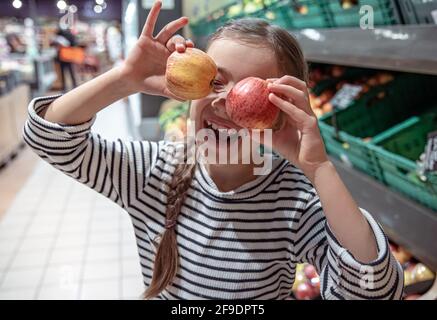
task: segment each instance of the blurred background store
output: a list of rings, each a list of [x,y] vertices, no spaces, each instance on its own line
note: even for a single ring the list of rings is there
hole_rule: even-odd
[[[359,204],[370,211],[383,226],[391,241],[391,248],[405,269],[405,299],[436,299],[437,237],[437,0],[170,0],[164,0],[162,13],[157,28],[182,15],[190,17],[190,24],[183,32],[201,48],[205,47],[208,35],[228,20],[247,16],[265,19],[290,30],[301,43],[310,66],[311,105],[319,118],[320,128],[331,158]],[[143,289],[141,273],[132,227],[127,215],[115,205],[46,165],[24,146],[21,135],[29,101],[36,96],[60,94],[98,75],[119,63],[136,40],[153,0],[6,0],[0,2],[0,299],[139,299]],[[94,130],[109,138],[158,140],[174,128],[184,129],[187,105],[162,98],[136,94],[114,104],[99,114]],[[298,299],[318,299],[319,277],[310,265],[300,265],[292,291]]]

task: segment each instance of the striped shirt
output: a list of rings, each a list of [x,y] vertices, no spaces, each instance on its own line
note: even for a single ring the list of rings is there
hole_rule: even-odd
[[[220,192],[202,165],[197,165],[187,196],[177,220],[176,233],[180,259],[178,271],[173,283],[158,297],[164,299],[288,299],[294,282],[297,263],[312,263],[321,276],[321,294],[324,299],[400,299],[403,288],[403,275],[401,267],[390,252],[387,240],[380,226],[365,210],[361,210],[373,232],[377,243],[378,255],[376,260],[367,264],[359,263],[348,250],[341,246],[327,223],[319,198],[314,188],[302,172],[285,160],[276,158],[270,174],[259,177],[230,192]],[[43,159],[61,171],[107,197],[122,207],[129,214],[134,228],[145,287],[150,285],[156,249],[154,241],[165,229],[165,214],[168,186],[175,168],[170,153],[177,145],[167,142],[131,141],[109,141],[90,131],[94,119],[79,125],[65,125],[48,122],[37,114],[57,97],[33,99],[29,107],[29,118],[24,129],[24,140]]]

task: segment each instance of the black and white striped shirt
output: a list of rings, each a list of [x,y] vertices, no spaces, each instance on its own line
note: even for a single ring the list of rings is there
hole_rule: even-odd
[[[340,245],[331,231],[324,215],[317,193],[303,173],[283,159],[275,159],[271,173],[256,179],[230,192],[220,192],[202,165],[198,164],[184,204],[179,215],[176,229],[180,263],[178,272],[173,284],[162,293],[160,298],[167,299],[285,299],[289,297],[294,280],[296,263],[307,262],[313,264],[321,275],[321,294],[324,299],[400,299],[403,288],[403,275],[401,267],[390,253],[386,237],[380,227],[367,211],[362,211],[373,231],[378,244],[378,259],[365,265],[356,260],[349,251]],[[55,97],[34,99],[29,106],[29,118],[24,129],[24,140],[38,155],[56,168],[114,201],[128,212],[134,227],[145,286],[150,285],[156,249],[152,241],[164,231],[167,192],[174,166],[168,159],[169,149],[175,146],[167,142],[129,141],[108,141],[90,131],[94,120],[75,126],[51,123],[38,116],[39,111],[52,102]],[[373,287],[366,287],[362,276],[373,277]],[[371,267],[373,274],[364,274]]]

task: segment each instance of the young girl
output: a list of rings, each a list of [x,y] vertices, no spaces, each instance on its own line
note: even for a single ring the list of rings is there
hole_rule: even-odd
[[[403,280],[402,269],[391,254],[383,231],[369,213],[357,207],[326,154],[315,117],[310,108],[306,84],[307,68],[299,45],[288,32],[260,20],[239,20],[220,28],[211,38],[207,52],[217,64],[219,72],[214,82],[214,89],[208,97],[191,102],[190,117],[197,131],[211,126],[228,129],[237,127],[226,115],[224,109],[226,94],[239,80],[252,76],[269,79],[270,101],[284,113],[284,123],[280,130],[274,132],[271,148],[283,157],[274,158],[271,173],[256,177],[253,172],[255,164],[220,165],[212,163],[175,163],[173,153],[178,143],[141,141],[108,141],[90,131],[96,113],[117,100],[137,92],[174,98],[165,85],[164,77],[167,59],[174,50],[182,51],[193,46],[192,42],[174,34],[188,23],[187,17],[170,23],[154,37],[154,28],[161,6],[160,2],[155,2],[138,42],[122,65],[59,97],[37,98],[29,106],[29,118],[24,131],[25,140],[36,153],[55,167],[117,203],[129,213],[134,227],[146,290],[145,298],[179,299],[285,299],[290,296],[295,276],[296,264],[307,262],[315,265],[321,277],[321,294],[324,299],[398,299],[402,296]],[[225,136],[229,148],[233,142]]]

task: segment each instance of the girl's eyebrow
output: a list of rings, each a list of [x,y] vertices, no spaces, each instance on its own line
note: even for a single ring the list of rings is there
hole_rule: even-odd
[[[230,72],[226,69],[222,67],[218,67],[218,72],[222,74],[226,79],[231,80],[232,78],[232,76]]]

